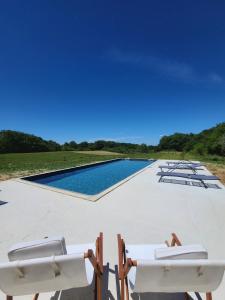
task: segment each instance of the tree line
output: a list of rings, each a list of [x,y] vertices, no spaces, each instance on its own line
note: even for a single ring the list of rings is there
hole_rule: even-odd
[[[209,129],[203,131],[198,134],[189,133],[191,134],[176,133],[168,136],[163,136],[157,146],[143,144],[123,143],[112,141],[99,140],[94,142],[90,142],[84,141],[80,143],[73,141],[67,142],[61,145],[53,140],[45,140],[34,135],[16,131],[8,130],[4,130],[0,131],[0,153],[15,153],[36,152],[59,151],[67,151],[102,150],[123,153],[147,153],[161,151],[172,151],[191,152],[202,155],[213,154],[225,156],[225,122],[217,125]]]
[[[16,131],[8,130],[2,130],[0,133],[0,153],[20,153],[37,152],[60,151],[70,151],[99,150],[112,151],[122,153],[133,153],[138,152],[147,153],[154,149],[154,146],[148,146],[145,144],[120,143],[113,141],[108,141],[100,140],[93,142],[85,142],[78,143],[74,141],[67,142],[61,145],[55,141],[49,140],[45,140],[40,137],[34,135]]]
[[[225,156],[225,122],[217,125],[216,126],[206,130],[204,130],[198,134],[191,134],[193,133],[188,134],[176,133],[172,135],[162,137],[159,143],[158,148],[159,151],[168,150],[187,152],[192,152],[201,155],[214,154],[218,155]]]

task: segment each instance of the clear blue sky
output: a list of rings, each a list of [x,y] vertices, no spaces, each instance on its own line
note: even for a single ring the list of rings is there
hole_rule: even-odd
[[[178,132],[198,132],[225,120],[225,2],[219,0],[131,1],[112,0],[92,1],[59,1],[55,0],[27,1],[1,1],[0,18],[0,129],[11,129],[35,134],[47,139],[53,139],[59,142],[105,139],[129,142],[156,144],[162,135]]]

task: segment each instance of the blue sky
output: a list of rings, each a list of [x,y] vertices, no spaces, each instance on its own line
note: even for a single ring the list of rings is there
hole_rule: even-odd
[[[225,120],[225,2],[219,0],[147,1],[87,1],[43,1],[22,1],[2,1],[0,12],[0,129],[11,129],[35,134],[47,139],[53,139],[61,143],[71,140],[81,141],[85,140],[90,141],[101,139],[152,144],[157,144],[162,135],[178,132],[198,132]]]

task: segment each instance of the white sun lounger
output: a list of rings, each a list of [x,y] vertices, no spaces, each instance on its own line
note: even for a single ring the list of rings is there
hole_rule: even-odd
[[[39,293],[44,292],[48,292],[64,290],[73,288],[90,287],[94,289],[96,299],[102,299],[102,285],[103,263],[103,236],[102,232],[97,239],[95,244],[72,245],[62,249],[63,253],[66,249],[67,254],[59,255],[61,246],[57,239],[52,239],[44,245],[46,240],[35,241],[30,243],[16,244],[9,252],[10,262],[0,264],[0,289],[7,295],[6,300],[12,300],[14,296],[18,296],[34,294],[34,300],[38,299]],[[19,257],[23,259],[14,260]],[[55,247],[52,246],[55,242]],[[50,254],[52,256],[45,256]]]
[[[126,299],[129,299],[129,292],[138,294],[147,293],[183,293],[186,300],[189,299],[188,292],[201,292],[206,293],[206,299],[211,300],[212,296],[211,292],[218,288],[223,278],[225,267],[225,261],[207,260],[207,251],[200,245],[180,246],[181,244],[174,234],[171,245],[176,247],[169,247],[165,244],[147,245],[129,245],[125,246],[123,239],[118,234],[119,268],[119,278],[121,282],[121,300],[125,300],[125,290],[126,292]]]

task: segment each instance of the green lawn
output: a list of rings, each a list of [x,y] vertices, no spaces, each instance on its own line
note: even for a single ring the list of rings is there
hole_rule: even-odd
[[[141,153],[133,154],[127,154],[127,156],[133,158],[137,157],[142,158],[164,159],[168,159],[168,160],[172,159],[177,160],[195,160],[199,161],[212,163],[225,164],[225,157],[222,157],[214,155],[209,156],[211,155],[204,156],[196,155],[188,153],[167,151],[163,151],[159,152],[146,154]]]
[[[49,170],[52,170],[64,168],[71,167],[92,162],[111,159],[115,159],[117,157],[123,157],[123,155],[118,155],[112,154],[102,155],[90,153],[86,154],[78,153],[71,151],[61,151],[57,152],[52,152],[30,153],[2,154],[0,154],[0,179],[5,179],[13,177],[17,177],[30,174],[42,172]]]
[[[142,154],[144,153],[128,154],[124,155],[117,153],[112,153],[105,151],[86,151],[82,152],[68,151],[61,151],[57,152],[26,153],[10,154],[0,154],[0,180],[16,177],[53,170],[75,166],[92,162],[118,158],[120,157],[141,158],[166,159],[183,159],[198,160],[209,163],[209,167],[215,174],[219,170],[221,177],[225,169],[225,158],[214,156],[196,156],[189,154],[185,154],[181,152],[165,152]]]

